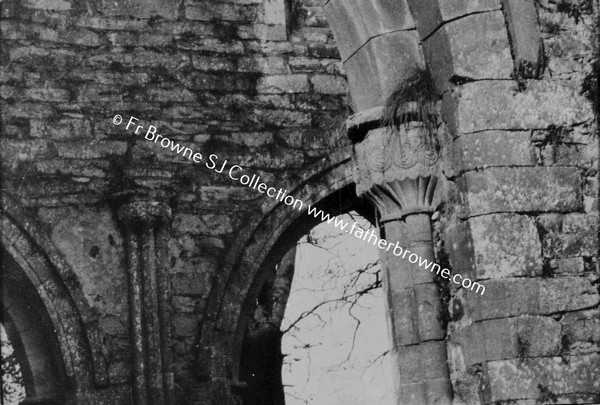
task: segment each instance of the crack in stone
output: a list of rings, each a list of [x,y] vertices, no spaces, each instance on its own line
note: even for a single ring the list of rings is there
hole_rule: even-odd
[[[500,9],[493,9],[495,10],[491,10],[477,11],[466,14],[444,21],[428,34],[420,41],[421,44],[428,40],[428,39],[436,33],[447,24],[461,19],[467,17],[480,14],[498,11]]]

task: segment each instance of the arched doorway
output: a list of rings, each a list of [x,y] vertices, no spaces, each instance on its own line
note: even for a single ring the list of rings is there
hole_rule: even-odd
[[[391,342],[387,324],[384,294],[382,286],[382,270],[377,247],[349,233],[348,229],[356,223],[355,229],[368,233],[375,229],[373,225],[355,212],[338,215],[333,224],[324,222],[316,226],[298,243],[294,278],[282,327],[283,382],[287,405],[322,404],[360,405],[370,403],[385,405],[395,405],[390,352]]]
[[[287,332],[297,329],[297,323],[292,319],[284,320],[284,312],[291,291],[292,279],[297,284],[307,280],[307,274],[295,276],[295,270],[299,268],[304,274],[307,263],[299,263],[295,254],[306,255],[307,239],[315,228],[319,234],[327,234],[332,238],[337,238],[352,250],[364,243],[338,229],[332,224],[324,223],[305,212],[293,222],[274,245],[258,275],[256,280],[262,282],[258,296],[248,304],[252,307],[243,315],[249,317],[243,321],[248,325],[244,335],[241,354],[240,379],[242,383],[241,396],[245,405],[262,404],[284,404],[284,396],[282,373],[282,337],[287,338],[282,331],[282,321]],[[333,216],[340,215],[338,219],[352,223],[352,218],[357,219],[363,227],[372,226],[364,216],[374,221],[373,210],[366,202],[355,197],[353,185],[348,185],[324,198],[315,205],[316,209]],[[374,278],[361,288],[361,283],[350,279],[346,287],[357,289],[345,298],[343,292],[332,290],[332,294],[342,293],[341,302],[347,298],[351,300],[372,289],[381,287],[381,281]],[[360,278],[360,273],[373,267],[366,263],[363,269],[339,269],[335,278],[353,277],[352,272]],[[332,311],[330,315],[347,324],[348,320],[339,312]],[[349,334],[341,338],[351,342],[355,338],[353,329],[346,328]],[[313,285],[326,282],[326,278],[313,274]],[[372,245],[371,257],[376,265],[378,252]],[[352,210],[359,211],[364,217],[355,213],[354,217],[345,214]],[[381,317],[384,321],[383,300],[380,301]],[[376,273],[371,273],[371,277],[378,277]],[[385,332],[385,322],[383,324],[381,330]],[[294,314],[288,310],[287,317]],[[348,346],[341,349],[353,350]],[[290,347],[289,339],[285,348]]]
[[[0,270],[1,284],[0,299],[1,321],[14,348],[16,357],[21,367],[26,395],[24,404],[71,404],[80,402],[93,403],[95,389],[106,384],[108,378],[106,364],[102,355],[97,326],[97,317],[86,302],[76,277],[58,250],[34,220],[13,200],[4,195],[0,209]]]
[[[58,341],[50,318],[37,292],[22,270],[15,261],[2,250],[2,256],[0,272],[2,289],[1,293],[2,325],[6,328],[6,333],[14,349],[14,356],[18,363],[22,374],[26,404],[58,404],[67,402],[66,394],[74,388],[72,383],[68,380]]]

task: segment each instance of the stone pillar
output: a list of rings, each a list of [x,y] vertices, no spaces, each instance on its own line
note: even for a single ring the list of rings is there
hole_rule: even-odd
[[[448,371],[444,329],[439,316],[441,303],[433,272],[419,267],[419,262],[411,263],[408,258],[414,253],[421,259],[435,262],[431,223],[431,215],[434,209],[433,198],[437,180],[438,153],[430,136],[430,131],[422,122],[408,122],[395,129],[390,127],[380,128],[377,123],[354,122],[357,128],[364,127],[363,136],[354,139],[354,152],[357,195],[367,197],[379,210],[381,236],[391,243],[398,243],[404,250],[399,257],[391,251],[381,250],[382,267],[384,272],[384,283],[392,342],[392,352],[398,362],[397,391],[398,404],[448,404],[452,402],[452,390]]]
[[[130,338],[132,350],[132,378],[134,403],[139,405],[152,404],[160,405],[173,403],[172,395],[174,383],[171,367],[169,293],[168,271],[166,265],[168,228],[172,209],[165,203],[146,196],[132,198],[119,206],[118,218],[125,232],[128,277]]]

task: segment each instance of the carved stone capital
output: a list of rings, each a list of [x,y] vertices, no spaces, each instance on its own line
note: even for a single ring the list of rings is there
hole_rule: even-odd
[[[381,184],[374,184],[371,189],[363,193],[378,209],[381,215],[380,223],[402,219],[408,215],[422,213],[432,214],[435,209],[433,202],[433,196],[437,182],[437,177],[433,176],[419,176],[415,179],[407,178],[400,180],[394,180]]]
[[[428,130],[421,122],[410,122],[403,125],[397,130],[390,127],[370,129],[363,139],[354,145],[355,175],[357,194],[367,197],[379,210],[381,214],[381,222],[400,219],[410,214],[419,213],[430,213],[434,211],[433,200],[434,193],[437,182],[437,163],[439,159],[439,154],[433,142],[428,137]]]
[[[171,216],[171,207],[166,203],[158,201],[134,201],[121,205],[118,210],[118,218],[127,225],[152,224],[167,221]]]
[[[154,225],[162,225],[168,223],[172,215],[171,209],[164,196],[142,192],[130,191],[114,196],[114,200],[118,203],[117,216],[122,225],[127,229],[131,230],[136,229],[146,229]]]

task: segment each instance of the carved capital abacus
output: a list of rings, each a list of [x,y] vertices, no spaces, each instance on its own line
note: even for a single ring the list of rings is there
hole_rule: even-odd
[[[430,214],[434,211],[433,200],[435,188],[437,184],[437,165],[439,155],[434,143],[429,137],[428,128],[420,122],[410,122],[397,128],[389,127],[371,129],[360,143],[355,144],[355,153],[357,193],[369,199],[378,209],[381,215],[380,222],[384,223],[389,221],[402,219],[408,215],[419,213],[426,213]]]

